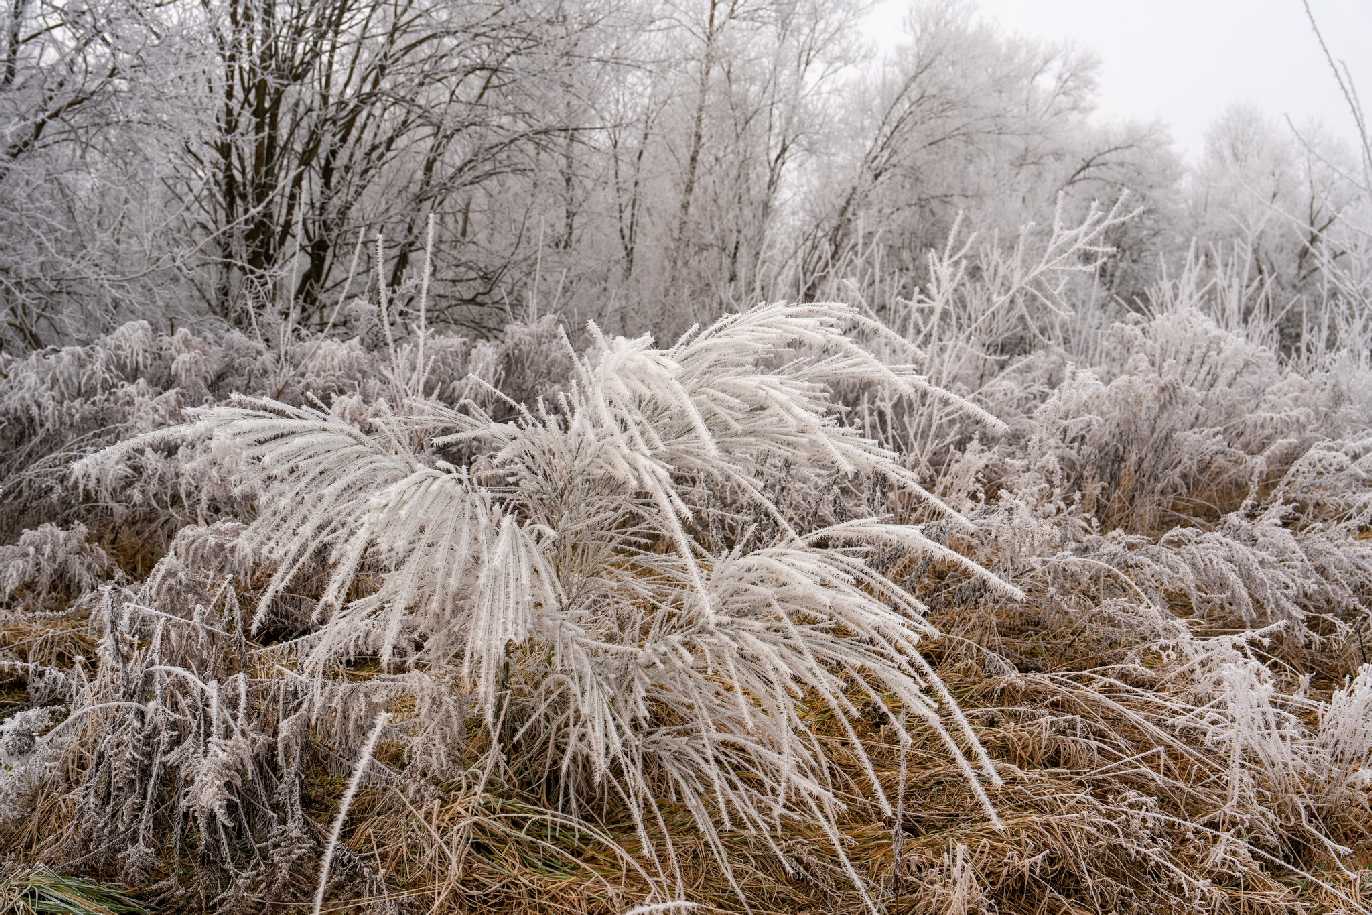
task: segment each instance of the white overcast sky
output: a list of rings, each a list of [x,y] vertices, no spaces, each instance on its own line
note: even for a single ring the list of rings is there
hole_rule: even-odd
[[[1231,103],[1248,103],[1275,117],[1289,116],[1299,127],[1317,121],[1340,136],[1352,138],[1351,120],[1310,27],[1300,0],[979,0],[980,11],[1012,33],[1066,41],[1093,50],[1100,59],[1100,107],[1103,115],[1143,120],[1160,119],[1169,124],[1180,152],[1191,158],[1202,149],[1207,126]],[[1372,119],[1372,0],[1310,0],[1333,55],[1347,62]],[[870,19],[871,35],[881,44],[897,34],[909,8],[909,0],[881,0]]]

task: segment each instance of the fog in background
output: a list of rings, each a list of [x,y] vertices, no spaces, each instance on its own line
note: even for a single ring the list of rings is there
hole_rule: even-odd
[[[1354,135],[1352,120],[1299,0],[1153,0],[1144,4],[1112,0],[984,0],[978,5],[984,18],[1013,33],[1072,44],[1092,52],[1100,61],[1100,114],[1131,119],[1164,121],[1170,128],[1179,152],[1192,161],[1202,151],[1207,129],[1224,109],[1235,104],[1250,105],[1272,117],[1289,118],[1302,130],[1318,123],[1350,144]],[[1311,5],[1334,57],[1347,64],[1363,96],[1372,91],[1372,3],[1365,0],[1312,0]],[[899,43],[910,4],[901,0],[885,0],[874,9],[868,26],[871,37],[889,49]]]

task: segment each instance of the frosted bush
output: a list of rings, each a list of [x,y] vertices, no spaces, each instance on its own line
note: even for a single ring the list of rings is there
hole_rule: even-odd
[[[1225,808],[1217,813],[1221,821],[1246,811],[1259,810],[1264,806],[1256,797],[1243,797],[1266,787],[1281,798],[1292,799],[1300,796],[1307,763],[1303,755],[1303,732],[1300,722],[1290,710],[1281,707],[1279,689],[1270,672],[1252,658],[1239,655],[1219,660],[1215,648],[1225,646],[1208,645],[1196,651],[1194,687],[1206,702],[1180,718],[1181,726],[1199,728],[1204,745],[1223,754],[1229,798]],[[1263,783],[1254,782],[1255,776],[1265,779]]]
[[[57,764],[60,748],[45,736],[64,716],[62,707],[41,706],[21,711],[0,722],[0,822],[22,816],[29,793],[49,775],[51,768]]]
[[[1339,803],[1350,802],[1366,808],[1368,804],[1368,788],[1372,786],[1372,665],[1364,664],[1355,677],[1336,690],[1322,710],[1313,746],[1316,776],[1324,792],[1331,802]]]
[[[41,607],[53,596],[74,598],[91,589],[115,571],[114,564],[100,547],[87,541],[88,530],[79,524],[69,529],[63,529],[49,523],[21,534],[17,543],[0,547],[0,600]]]

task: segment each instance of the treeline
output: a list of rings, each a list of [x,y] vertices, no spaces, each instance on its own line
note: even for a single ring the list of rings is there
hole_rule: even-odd
[[[1241,109],[1219,119],[1202,159],[1188,172],[1161,124],[1110,123],[1096,116],[1096,64],[1086,54],[999,33],[964,2],[915,4],[904,39],[881,57],[862,38],[867,4],[854,0],[475,0],[11,0],[0,13],[0,341],[9,353],[87,338],[134,316],[172,326],[214,315],[245,331],[283,320],[317,328],[349,321],[338,305],[382,282],[399,309],[419,295],[421,264],[431,262],[429,318],[486,331],[529,309],[595,319],[614,330],[667,332],[755,300],[835,297],[856,283],[878,304],[927,280],[926,252],[944,246],[960,217],[984,235],[1014,236],[1024,223],[1080,218],[1094,200],[1108,206],[1124,195],[1139,214],[1113,228],[1098,278],[1102,302],[1143,298],[1162,264],[1180,265],[1199,236],[1206,256],[1221,257],[1238,241],[1251,279],[1285,300],[1321,282],[1321,267],[1366,239],[1343,229],[1356,192],[1357,161],[1331,144]]]

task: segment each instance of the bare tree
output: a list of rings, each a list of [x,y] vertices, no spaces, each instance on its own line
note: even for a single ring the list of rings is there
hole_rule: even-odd
[[[72,4],[57,0],[7,0],[0,10],[0,320],[5,325],[0,340],[35,349],[53,340],[78,336],[90,313],[108,311],[137,300],[155,257],[138,255],[140,225],[147,214],[133,211],[134,201],[124,195],[128,170],[138,168],[138,153],[129,136],[145,113],[134,101],[147,60],[164,35],[159,18],[167,4],[153,0],[102,0]]]
[[[570,128],[542,106],[542,91],[576,68],[575,54],[562,54],[558,43],[594,22],[555,3],[445,3],[434,0],[200,0],[210,45],[205,72],[214,114],[188,146],[180,192],[198,208],[198,230],[213,253],[213,278],[203,293],[215,311],[236,321],[269,302],[319,320],[323,293],[336,281],[359,233],[385,234],[388,282],[398,286],[410,268],[430,214],[460,231],[444,237],[466,238],[483,189],[529,168],[530,147],[553,144]],[[437,279],[446,285],[451,303],[485,304],[496,294],[507,264],[457,243]]]
[[[848,273],[855,260],[880,253],[884,269],[912,279],[921,276],[927,251],[942,246],[954,224],[964,217],[985,233],[1014,237],[1019,227],[1054,211],[1065,194],[1075,215],[1084,215],[1093,200],[1110,203],[1126,191],[1137,198],[1165,196],[1180,177],[1165,134],[1151,127],[1100,128],[1088,121],[1095,104],[1095,60],[1066,48],[1009,36],[976,19],[966,3],[943,2],[921,5],[911,14],[908,43],[853,85],[844,128],[847,142],[839,142],[821,167],[799,260],[797,290],[804,299],[819,295],[825,281]]]

